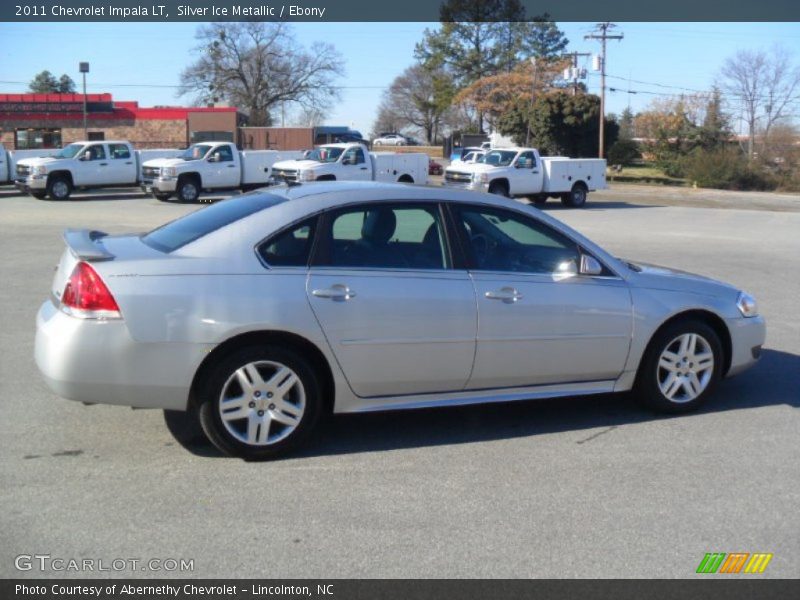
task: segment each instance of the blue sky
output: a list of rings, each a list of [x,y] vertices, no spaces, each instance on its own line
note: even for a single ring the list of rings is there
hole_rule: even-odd
[[[78,61],[89,61],[92,67],[88,80],[88,92],[111,92],[118,100],[138,100],[142,106],[186,103],[189,98],[176,98],[174,89],[181,69],[192,60],[196,24],[186,23],[0,23],[0,93],[25,92],[26,83],[38,72],[46,68],[57,74],[67,73],[79,83]],[[660,94],[680,94],[683,88],[703,90],[710,88],[724,60],[740,49],[767,48],[776,42],[795,52],[795,62],[800,61],[800,23],[618,23],[625,37],[621,42],[608,42],[608,86],[639,93],[614,92],[607,95],[607,111],[619,112],[629,105],[636,112]],[[370,131],[382,90],[404,69],[413,63],[413,49],[426,27],[436,27],[436,23],[297,23],[292,26],[297,40],[306,47],[314,41],[330,41],[345,58],[346,75],[339,83],[346,88],[326,122],[353,126],[366,134]],[[590,23],[558,23],[570,41],[569,51],[598,52],[599,44],[582,38],[594,25]],[[592,73],[587,81],[591,91],[599,90],[599,77]]]

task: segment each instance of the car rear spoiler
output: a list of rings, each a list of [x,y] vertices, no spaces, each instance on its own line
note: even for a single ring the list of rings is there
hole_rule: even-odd
[[[79,259],[91,261],[101,261],[114,259],[114,255],[96,241],[108,235],[107,233],[95,230],[81,229],[66,229],[63,234],[64,241],[70,249],[73,254]]]

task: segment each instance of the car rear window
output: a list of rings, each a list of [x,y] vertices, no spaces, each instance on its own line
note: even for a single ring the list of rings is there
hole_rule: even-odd
[[[226,200],[220,201],[168,223],[142,236],[142,241],[154,249],[167,253],[172,252],[212,232],[262,210],[276,205],[285,201],[285,197],[264,193],[250,193]]]

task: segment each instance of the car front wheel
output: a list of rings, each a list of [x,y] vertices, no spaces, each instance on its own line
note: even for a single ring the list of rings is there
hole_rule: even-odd
[[[313,368],[299,355],[289,349],[271,346],[245,348],[230,355],[212,369],[201,392],[199,417],[204,431],[213,444],[224,453],[250,460],[266,460],[275,458],[293,449],[306,438],[318,420],[321,406],[320,387]]]
[[[688,320],[674,323],[658,333],[652,340],[641,365],[636,384],[636,394],[643,403],[654,410],[671,413],[687,412],[695,409],[704,403],[722,376],[723,356],[722,347],[718,336],[712,328],[702,321]]]

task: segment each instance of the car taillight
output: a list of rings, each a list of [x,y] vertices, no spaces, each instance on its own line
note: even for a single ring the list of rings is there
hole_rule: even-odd
[[[121,318],[118,305],[109,290],[95,270],[88,263],[79,262],[75,267],[65,287],[61,300],[62,308],[71,315],[83,318]]]

